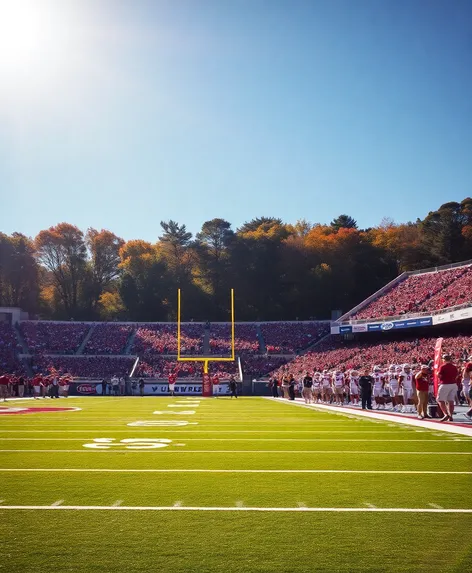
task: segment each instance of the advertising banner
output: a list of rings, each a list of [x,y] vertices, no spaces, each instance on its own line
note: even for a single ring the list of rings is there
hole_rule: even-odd
[[[434,325],[469,319],[472,318],[472,308],[467,308],[448,313],[436,315],[432,318]]]
[[[101,382],[82,382],[80,383],[73,383],[70,385],[69,394],[75,396],[85,396],[102,395],[102,386]],[[175,395],[202,395],[202,388],[203,386],[201,382],[191,382],[187,383],[179,382],[175,386]],[[159,382],[146,382],[144,386],[144,395],[164,396],[169,394],[169,388],[167,383]],[[229,387],[227,383],[221,383],[212,391],[221,395],[229,394]],[[140,395],[139,386],[131,390],[133,395]],[[106,395],[109,395],[109,390],[107,387]],[[212,392],[211,383],[210,385],[210,392]]]

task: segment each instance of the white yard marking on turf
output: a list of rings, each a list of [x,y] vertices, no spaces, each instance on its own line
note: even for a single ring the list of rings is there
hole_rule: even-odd
[[[123,500],[119,500],[115,501],[112,505],[113,507],[117,507],[122,505],[123,504]]]
[[[402,425],[413,426],[429,430],[458,434],[472,437],[472,427],[465,427],[447,423],[438,428],[438,422],[421,420],[413,418],[402,417],[387,413],[359,410],[354,411],[350,410],[344,411],[339,407],[320,404],[309,405],[294,401],[282,401],[276,398],[264,397],[264,399],[272,401],[281,404],[293,405],[317,411],[321,410],[336,413],[342,415],[348,414],[357,416],[361,418],[367,418],[371,420],[380,420],[386,422]]]
[[[430,442],[434,443],[438,442],[445,443],[458,441],[463,442],[468,441],[462,438],[452,438],[446,436],[441,439],[372,439],[369,438],[365,439],[336,438],[338,439],[328,438],[241,438],[184,438],[188,441],[209,441],[232,442],[236,441],[259,442],[378,442],[382,443],[387,442]],[[0,441],[83,441],[92,438],[44,438],[14,437],[10,438],[0,437]]]
[[[64,502],[64,500],[58,500],[51,504],[52,508],[53,507],[61,506]]]
[[[437,504],[431,503],[428,504],[428,505],[433,508],[438,509],[444,509],[443,507]]]
[[[101,453],[157,453],[168,454],[172,453],[187,454],[223,454],[286,454],[305,455],[314,454],[319,455],[323,454],[370,455],[431,455],[472,456],[472,452],[445,452],[423,451],[419,452],[415,451],[373,451],[351,450],[279,450],[275,449],[271,450],[189,450],[185,451],[169,450],[164,451],[151,449],[140,450],[134,449],[123,450],[95,449],[80,450],[60,449],[0,449],[0,453]],[[155,448],[164,446],[152,446]]]
[[[182,507],[182,502],[180,501],[176,501],[173,506],[174,507]]]
[[[290,469],[187,469],[131,469],[83,468],[0,468],[0,472],[61,472],[122,473],[254,473],[258,474],[262,473],[275,474],[375,474],[385,475],[396,474],[402,475],[404,474],[421,475],[472,475],[472,471],[457,471],[403,470],[342,470]]]
[[[306,509],[307,507],[305,503],[303,502],[298,502],[297,505],[299,508]]]
[[[377,506],[374,505],[369,503],[365,502],[366,507],[373,509],[375,509]]]
[[[138,421],[126,424],[127,426],[134,427],[150,427],[157,426],[164,427],[162,426],[178,427],[190,425],[197,425],[199,422],[191,422],[180,420],[151,420],[147,421],[145,420],[143,421]]]
[[[343,507],[260,507],[232,506],[228,507],[168,506],[80,506],[74,505],[68,506],[60,505],[62,506],[16,505],[6,506],[0,505],[0,511],[5,510],[72,510],[77,511],[81,510],[134,511],[208,511],[231,512],[235,511],[256,512],[368,512],[391,513],[463,513],[472,514],[472,509],[464,509],[460,508],[448,509],[422,508],[397,508]]]
[[[193,415],[195,414],[195,410],[183,410],[181,411],[154,411],[153,414],[156,415]]]
[[[173,408],[188,408],[189,406],[196,407],[194,408],[199,407],[199,405],[198,403],[189,403],[185,404],[171,404],[166,407]]]
[[[244,507],[244,503],[241,501],[237,501],[235,505],[236,505],[237,508],[242,508]]]

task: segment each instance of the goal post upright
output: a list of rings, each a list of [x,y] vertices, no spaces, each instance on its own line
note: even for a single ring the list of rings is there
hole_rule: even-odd
[[[179,288],[177,292],[177,362],[192,361],[196,361],[203,362],[203,371],[204,375],[208,375],[209,370],[208,366],[210,362],[234,362],[236,358],[235,353],[235,306],[234,289],[230,288],[231,322],[231,356],[229,357],[190,356],[183,357],[181,353],[181,289]]]

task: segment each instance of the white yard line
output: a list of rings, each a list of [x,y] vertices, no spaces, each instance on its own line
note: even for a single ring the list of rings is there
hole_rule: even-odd
[[[127,469],[118,468],[114,469],[100,468],[0,468],[0,472],[42,472],[47,473],[51,472],[106,473],[226,473],[285,474],[364,474],[394,475],[397,474],[401,475],[405,474],[420,475],[472,475],[472,471],[440,471],[418,470],[353,470],[317,469],[193,469],[146,469]]]
[[[472,509],[455,508],[451,509],[421,508],[389,508],[367,507],[256,507],[236,506],[226,507],[170,506],[82,506],[75,505],[67,506],[14,505],[6,506],[0,505],[0,511],[7,510],[69,510],[78,511],[82,510],[121,511],[188,511],[249,512],[353,512],[396,513],[446,513],[457,514],[461,513],[468,514],[472,513]]]
[[[265,399],[278,403],[288,404],[313,410],[322,411],[329,411],[338,414],[350,417],[355,416],[375,420],[380,420],[386,422],[410,426],[419,427],[425,429],[463,435],[472,437],[472,428],[447,423],[440,425],[439,422],[434,422],[426,420],[421,420],[393,415],[393,414],[362,410],[352,409],[348,407],[338,407],[322,404],[317,404],[309,405],[295,401],[282,400],[274,398],[265,397]]]
[[[275,454],[313,455],[330,454],[361,455],[421,455],[472,456],[472,452],[450,452],[442,451],[438,452],[430,451],[373,451],[351,450],[245,450],[175,450],[167,448],[149,449],[135,450],[129,449],[117,450],[107,449],[100,450],[86,449],[82,450],[62,449],[0,449],[0,453],[135,453],[186,454]]]
[[[453,438],[445,436],[441,439],[386,439],[359,439],[339,438],[335,439],[331,438],[300,438],[296,437],[290,438],[191,438],[185,437],[185,441],[204,441],[227,442],[241,441],[248,442],[378,442],[382,443],[387,442],[427,442],[433,442],[449,443],[458,441],[465,442],[469,440],[458,438]],[[95,438],[43,438],[21,437],[0,437],[0,441],[78,441],[91,440]]]
[[[315,434],[327,433],[330,434],[356,434],[361,433],[378,434],[385,433],[390,435],[396,431],[405,435],[412,430],[405,428],[397,428],[394,430],[379,430],[375,429],[363,430],[308,430],[275,430],[279,434],[295,434],[299,435],[304,433]],[[31,430],[24,429],[12,430],[0,430],[4,433],[61,433],[78,432],[86,434],[92,432],[99,431],[103,428],[87,427],[84,429],[68,429],[64,428],[52,430],[43,430],[39,429]],[[225,434],[244,434],[248,433],[253,434],[267,433],[274,434],[274,430],[256,430],[225,430]],[[206,434],[215,433],[222,434],[221,430],[212,430],[192,429],[191,434],[204,433]],[[181,434],[190,431],[181,429],[187,426],[171,427],[166,428],[165,432],[176,431]],[[141,431],[146,430],[151,431],[155,431],[155,427],[147,426],[135,426]],[[129,429],[122,429],[118,430],[113,430],[114,433],[123,432],[129,433]]]

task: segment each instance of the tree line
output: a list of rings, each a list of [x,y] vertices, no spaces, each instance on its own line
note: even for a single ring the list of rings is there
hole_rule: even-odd
[[[342,214],[328,225],[316,224],[301,220],[293,224],[271,217],[258,217],[233,230],[230,222],[218,218],[205,222],[195,237],[184,225],[171,220],[161,221],[158,241],[151,243],[140,239],[125,241],[110,231],[90,228],[85,232],[70,223],[62,223],[42,231],[33,239],[20,233],[0,234],[0,306],[19,306],[32,316],[47,319],[156,321],[176,320],[176,290],[182,288],[183,320],[229,320],[229,289],[236,289],[236,320],[261,320],[328,319],[332,309],[348,310],[402,272],[472,259],[472,197],[459,202],[450,202],[431,212],[422,220],[400,224],[386,218],[376,227],[360,230],[354,218]]]

